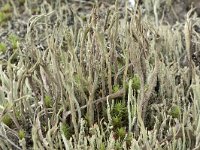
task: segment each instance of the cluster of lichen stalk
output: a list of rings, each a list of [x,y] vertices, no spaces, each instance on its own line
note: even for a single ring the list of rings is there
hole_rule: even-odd
[[[0,148],[6,148],[25,149],[29,148],[38,149],[123,149],[176,149],[180,147],[184,149],[192,148],[198,149],[200,145],[199,134],[200,92],[199,71],[192,59],[192,44],[198,46],[199,35],[194,31],[193,26],[199,24],[199,20],[189,12],[185,23],[181,23],[177,26],[164,25],[158,21],[156,2],[153,16],[143,15],[137,2],[134,9],[129,9],[127,4],[122,12],[118,1],[105,12],[96,4],[88,18],[72,12],[70,7],[61,6],[61,0],[57,0],[54,8],[45,1],[41,6],[41,14],[33,16],[29,20],[24,43],[18,43],[12,54],[7,61],[1,61],[0,68],[0,96],[2,104],[0,110]],[[183,53],[188,63],[182,66],[181,58]],[[37,47],[38,42],[45,45],[43,50]],[[66,21],[73,20],[73,25],[67,25]],[[56,19],[52,25],[52,17]]]

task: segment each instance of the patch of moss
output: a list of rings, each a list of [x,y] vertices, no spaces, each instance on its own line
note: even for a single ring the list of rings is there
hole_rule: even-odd
[[[122,125],[122,118],[117,116],[113,117],[112,118],[112,124],[114,128],[119,127],[123,126]]]
[[[6,18],[7,18],[5,13],[1,12],[0,13],[0,24],[4,22],[5,20],[6,22]]]
[[[2,122],[9,127],[11,127],[13,123],[13,122],[9,114],[5,114],[2,118]]]
[[[116,133],[118,138],[123,139],[125,138],[126,132],[125,128],[123,127],[119,128],[118,128]]]
[[[18,131],[18,135],[20,140],[23,140],[21,139],[25,138],[25,131],[22,129]]]
[[[121,143],[117,141],[115,144],[114,149],[117,150],[123,150],[122,143]]]
[[[53,102],[51,97],[47,95],[46,95],[44,99],[45,106],[48,108],[51,108],[53,106]]]
[[[12,10],[12,8],[10,4],[8,3],[7,3],[4,5],[3,6],[1,9],[2,12],[6,13],[10,13]]]
[[[106,150],[106,147],[104,143],[101,143],[100,146],[100,150]]]
[[[131,143],[133,138],[133,134],[132,133],[128,133],[128,134],[125,139],[128,149],[131,145]]]
[[[8,38],[11,44],[13,49],[16,49],[17,47],[17,42],[19,41],[19,37],[17,35],[13,34],[11,34]]]
[[[114,85],[113,88],[113,92],[115,93],[119,91],[119,85],[117,84],[118,85]]]
[[[132,79],[132,86],[133,90],[137,90],[136,91],[140,89],[140,79],[138,75],[134,75],[134,77]]]
[[[170,115],[174,118],[179,118],[181,114],[181,111],[179,106],[177,105],[173,105],[170,110]]]
[[[124,103],[119,102],[115,104],[111,112],[112,115],[115,116],[119,116],[124,117],[124,113],[125,115],[127,113],[127,109]]]
[[[68,124],[64,123],[61,123],[60,129],[61,131],[65,136],[68,140],[69,140],[72,135],[72,133]]]
[[[0,51],[1,53],[5,53],[6,51],[6,44],[1,42],[0,45]]]

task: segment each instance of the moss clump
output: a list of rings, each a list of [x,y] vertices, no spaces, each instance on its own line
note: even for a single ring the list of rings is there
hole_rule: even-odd
[[[120,102],[119,102],[115,104],[111,112],[112,115],[114,116],[125,117],[125,116],[127,113],[127,109],[124,103]]]
[[[68,140],[69,140],[72,135],[71,129],[70,129],[69,125],[65,123],[61,123],[60,129],[61,131]]]
[[[11,14],[12,9],[9,3],[5,4],[0,10],[0,24],[2,24],[11,18],[12,14],[12,12]]]
[[[120,142],[116,142],[115,145],[114,149],[117,150],[123,150],[122,143]]]
[[[45,106],[48,108],[51,108],[53,106],[53,102],[51,97],[47,95],[46,95],[44,99]]]
[[[2,122],[9,127],[11,127],[13,123],[13,122],[9,114],[5,114],[2,118]]]
[[[1,42],[0,45],[0,53],[5,53],[6,51],[6,44]]]
[[[179,106],[177,105],[173,105],[170,110],[170,115],[174,118],[179,118],[181,114],[181,111]]]
[[[118,138],[123,139],[125,138],[126,132],[125,128],[123,127],[119,128],[118,127],[116,134]]]
[[[106,147],[104,143],[101,143],[100,146],[100,150],[106,150]]]
[[[114,116],[116,117],[112,117],[112,123],[114,128],[119,127],[123,126],[122,125],[122,118],[118,116]]]
[[[18,131],[18,136],[21,141],[24,137],[25,139],[25,131],[22,129]]]
[[[13,49],[16,49],[17,47],[17,42],[19,41],[19,37],[14,34],[11,34],[8,38],[11,44]]]
[[[140,89],[140,79],[138,75],[134,75],[134,77],[132,79],[132,86],[133,90],[137,90],[136,91]]]
[[[128,134],[125,139],[127,146],[128,148],[129,146],[130,148],[131,144],[133,138],[133,134],[132,133],[128,133]]]
[[[113,88],[113,92],[115,93],[119,91],[119,85],[114,85]]]
[[[5,13],[1,12],[0,13],[0,24],[4,22],[4,20],[5,22],[7,18]]]
[[[10,13],[12,10],[12,8],[10,4],[8,3],[7,3],[4,5],[3,6],[1,9],[2,12],[6,13]]]

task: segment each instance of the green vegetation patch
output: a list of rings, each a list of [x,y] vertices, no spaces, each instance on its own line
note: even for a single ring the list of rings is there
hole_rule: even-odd
[[[0,45],[0,53],[5,53],[7,48],[6,49],[6,44],[1,42]]]

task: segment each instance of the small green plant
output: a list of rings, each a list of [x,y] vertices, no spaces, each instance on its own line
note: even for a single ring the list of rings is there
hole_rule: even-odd
[[[2,12],[0,12],[0,24],[7,20],[6,14]]]
[[[72,134],[72,133],[68,124],[65,123],[61,123],[60,129],[63,134],[64,134],[67,139],[71,139],[70,138]]]
[[[17,43],[19,40],[18,36],[14,35],[16,34],[11,34],[8,38],[11,44],[13,49],[16,49],[17,47]]]
[[[45,106],[48,108],[51,108],[53,106],[53,102],[51,97],[47,95],[46,95],[44,99]]]
[[[6,3],[1,9],[2,12],[7,13],[11,12],[12,10],[12,8],[10,4],[8,3]]]
[[[140,79],[138,75],[134,75],[134,77],[132,79],[132,86],[133,90],[137,90],[136,91],[140,89]]]
[[[130,132],[129,132],[125,139],[127,146],[128,147],[132,146],[131,145],[132,140],[133,138],[133,134]]]
[[[6,51],[6,44],[1,42],[0,45],[0,51],[1,53],[5,53]]]
[[[179,106],[177,105],[173,105],[170,110],[170,115],[174,118],[179,118],[181,114],[181,111]]]
[[[25,131],[22,129],[21,128],[18,132],[18,136],[21,141],[24,137],[25,139]]]
[[[122,143],[121,143],[117,141],[115,144],[115,148],[113,149],[118,150],[123,150]]]
[[[101,143],[100,146],[100,150],[106,150],[105,144],[103,143]]]
[[[2,118],[2,122],[9,127],[11,127],[13,123],[13,122],[9,114],[5,114]]]
[[[116,132],[118,138],[123,139],[125,138],[126,132],[125,128],[123,127],[119,128],[118,128]]]
[[[119,116],[123,117],[127,110],[127,109],[124,103],[120,102],[119,102],[115,104],[114,107],[112,111],[113,116]]]
[[[119,91],[119,85],[117,84],[118,85],[114,85],[113,88],[113,92],[115,93]]]
[[[114,127],[114,128],[119,127],[123,126],[122,125],[122,121],[121,117],[117,116],[113,116],[115,117],[112,117],[112,123]]]

